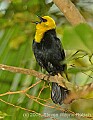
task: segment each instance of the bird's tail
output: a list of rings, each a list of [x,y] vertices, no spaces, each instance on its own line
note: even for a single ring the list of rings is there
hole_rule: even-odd
[[[66,88],[63,87],[58,85],[58,84],[53,82],[52,85],[51,98],[55,104],[60,104],[60,106],[63,102],[63,101],[67,96],[69,92]]]

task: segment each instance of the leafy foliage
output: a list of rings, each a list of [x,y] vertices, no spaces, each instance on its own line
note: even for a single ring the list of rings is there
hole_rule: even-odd
[[[68,28],[67,27],[64,31],[63,40],[63,45],[65,49],[72,50],[81,50],[88,51],[92,53],[93,53],[93,47],[91,43],[92,43],[93,39],[93,31],[91,27],[86,24],[81,24],[73,28],[72,27]]]

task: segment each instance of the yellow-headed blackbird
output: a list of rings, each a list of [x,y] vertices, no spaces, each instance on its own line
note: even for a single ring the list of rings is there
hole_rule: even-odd
[[[36,22],[36,30],[35,39],[33,41],[33,49],[36,60],[40,66],[44,68],[49,74],[53,76],[58,74],[58,73],[62,74],[65,70],[66,68],[66,64],[62,64],[62,62],[65,58],[65,55],[64,50],[59,39],[58,37],[57,39],[55,28],[56,30],[56,25],[54,20],[50,17],[49,16],[46,16],[42,17],[38,17],[40,18],[40,22],[36,21],[35,24]],[[62,104],[63,101],[66,97],[68,93],[68,90],[67,89],[60,86],[56,83],[53,82],[52,84],[52,88],[51,97],[54,103]]]

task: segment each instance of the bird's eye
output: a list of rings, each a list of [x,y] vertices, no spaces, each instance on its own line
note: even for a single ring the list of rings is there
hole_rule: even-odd
[[[42,22],[47,22],[47,20],[43,18],[42,17]]]
[[[39,16],[37,16],[40,20],[39,24],[40,23],[43,22],[47,22],[47,20]]]

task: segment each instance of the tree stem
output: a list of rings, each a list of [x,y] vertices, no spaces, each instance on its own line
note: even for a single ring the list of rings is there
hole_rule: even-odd
[[[53,0],[56,5],[57,5],[61,12],[63,12],[63,13],[67,19],[72,25],[76,25],[80,23],[86,23],[85,19],[83,17],[73,3],[69,0]]]

